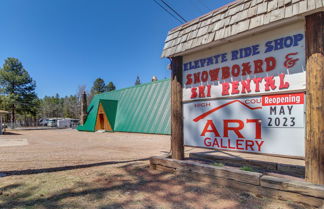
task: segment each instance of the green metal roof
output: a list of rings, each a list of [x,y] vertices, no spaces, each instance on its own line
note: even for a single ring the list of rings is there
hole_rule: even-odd
[[[113,131],[128,132],[153,133],[158,134],[170,134],[171,130],[170,125],[171,121],[170,92],[170,79],[158,81],[149,83],[128,88],[113,91],[96,95],[92,100],[88,108],[88,115],[84,125],[82,126],[78,126],[78,130],[83,131],[95,131],[95,126],[99,103],[101,103],[105,110],[106,114],[113,113],[115,108],[111,104],[112,101],[118,102],[116,116],[113,127]]]

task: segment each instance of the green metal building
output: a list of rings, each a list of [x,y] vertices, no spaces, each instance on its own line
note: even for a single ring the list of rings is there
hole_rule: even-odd
[[[87,117],[84,124],[77,127],[78,131],[89,131],[93,132],[99,130],[123,132],[154,133],[152,134],[170,134],[171,130],[170,126],[171,122],[170,91],[170,79],[157,81],[132,87],[113,91],[96,95],[92,100],[87,110]]]

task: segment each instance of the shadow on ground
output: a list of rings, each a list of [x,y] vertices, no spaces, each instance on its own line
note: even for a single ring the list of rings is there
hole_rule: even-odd
[[[11,132],[7,132],[7,131],[2,134],[4,135],[20,135],[22,134]]]
[[[77,168],[88,168],[96,166],[104,166],[104,168],[97,172],[90,170],[84,181],[76,181],[72,187],[67,187],[57,192],[39,193],[42,188],[31,186],[27,187],[23,184],[11,184],[0,188],[0,208],[98,208],[102,209],[107,208],[228,208],[226,209],[235,208],[280,208],[278,207],[271,207],[271,200],[258,198],[248,193],[240,192],[216,185],[202,179],[196,176],[187,176],[152,170],[145,163],[133,161],[126,164],[118,164],[122,162],[108,162],[80,166]],[[304,208],[298,205],[291,204],[281,208]],[[48,172],[63,171],[62,169],[54,168]],[[64,169],[78,169],[72,166]]]
[[[148,158],[145,158],[141,159],[125,161],[115,161],[101,162],[97,163],[85,164],[69,166],[55,167],[51,168],[33,169],[22,170],[4,171],[0,172],[6,176],[21,175],[26,175],[43,173],[47,173],[63,171],[79,169],[84,168],[88,168],[100,166],[110,165],[115,164],[128,163],[141,161],[148,160]]]

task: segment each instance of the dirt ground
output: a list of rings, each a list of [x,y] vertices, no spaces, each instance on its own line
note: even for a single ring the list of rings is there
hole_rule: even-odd
[[[227,208],[261,208],[268,209],[301,208],[305,207],[290,202],[276,201],[260,197],[211,184],[203,180],[160,171],[151,170],[148,166],[149,157],[168,153],[170,148],[170,136],[122,133],[96,133],[80,132],[68,129],[69,130],[38,130],[16,131],[9,135],[0,136],[0,208]]]
[[[2,139],[8,139],[12,140],[17,139],[27,139],[28,146],[20,146],[0,147],[0,152],[1,170],[10,171],[16,170],[37,169],[59,167],[78,165],[89,165],[97,163],[109,163],[122,161],[143,160],[155,155],[159,155],[169,152],[170,136],[162,135],[135,134],[123,133],[103,133],[81,132],[70,129],[57,130],[24,130],[12,132],[10,135],[4,135],[0,136],[0,144]]]

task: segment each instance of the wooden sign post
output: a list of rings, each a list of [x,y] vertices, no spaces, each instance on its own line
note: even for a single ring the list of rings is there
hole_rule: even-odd
[[[306,54],[307,64],[306,68],[307,74],[307,94],[306,99],[307,103],[306,108],[306,147],[305,157],[306,173],[306,180],[312,183],[324,185],[324,12],[320,12],[307,16],[306,17]]]
[[[172,159],[184,160],[184,154],[183,131],[183,122],[182,99],[182,56],[172,58],[171,67],[172,72],[171,79],[171,122],[172,120],[171,127],[171,143]]]

